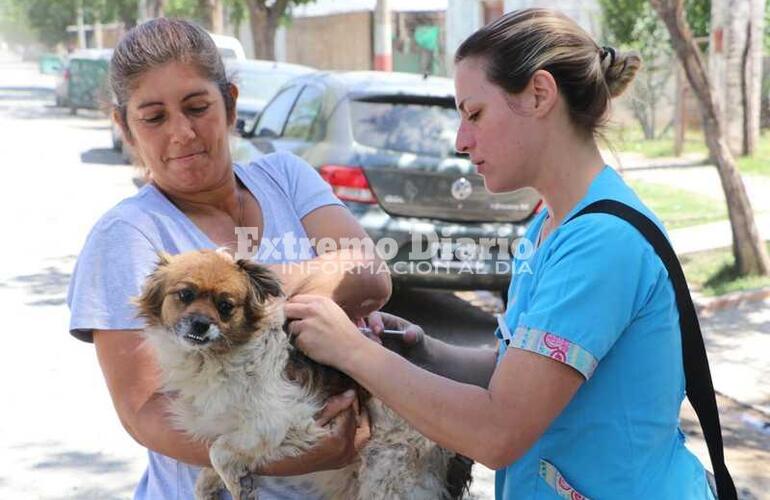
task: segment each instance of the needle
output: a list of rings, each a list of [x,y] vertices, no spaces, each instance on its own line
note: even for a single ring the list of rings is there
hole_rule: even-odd
[[[387,335],[391,335],[402,336],[406,335],[404,330],[392,330],[386,329],[382,331],[382,334]],[[362,333],[367,334],[371,334],[373,333],[370,327],[359,327],[359,329]]]

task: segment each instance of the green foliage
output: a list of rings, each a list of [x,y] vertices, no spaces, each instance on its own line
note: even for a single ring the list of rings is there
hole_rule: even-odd
[[[647,47],[651,50],[663,43],[668,43],[668,33],[650,4],[647,0],[598,0],[603,13],[603,24],[605,36],[608,42],[631,46],[638,50]],[[686,18],[695,37],[709,36],[711,13],[711,0],[685,0]]]
[[[711,0],[685,0],[685,10],[686,18],[692,32],[695,37],[708,37],[710,33],[711,9]]]
[[[649,208],[658,215],[668,230],[694,226],[727,219],[726,205],[706,196],[670,186],[665,184],[629,179],[628,183]]]
[[[765,19],[764,42],[764,50],[766,54],[770,53],[770,1],[766,1]]]
[[[34,38],[34,34],[27,21],[25,10],[20,2],[12,0],[0,0],[0,38],[12,43],[26,44],[32,42]]]
[[[116,21],[123,22],[127,28],[133,27],[137,22],[139,0],[0,0],[0,32],[6,40],[26,43],[31,42],[33,38],[49,46],[72,39],[73,35],[67,33],[66,27],[77,23],[77,6],[82,1],[85,23],[89,24],[98,21],[105,23]],[[203,23],[204,14],[200,0],[166,0],[164,11],[167,16],[189,19]],[[242,22],[248,19],[249,9],[245,0],[221,0],[232,23],[238,28]],[[289,19],[292,7],[314,1],[315,0],[291,0],[282,16]],[[269,7],[275,4],[269,0],[258,0]]]
[[[123,21],[129,27],[133,26],[136,22],[138,10],[138,0],[2,0],[0,8],[3,12],[0,28],[3,33],[12,33],[22,27],[26,27],[29,32],[33,33],[38,41],[48,46],[53,46],[61,42],[65,42],[73,36],[66,31],[66,27],[77,23],[77,7],[82,2],[84,22],[88,24],[98,21],[102,22]]]
[[[753,290],[770,286],[770,279],[766,276],[740,276],[735,266],[735,260],[730,248],[725,248],[684,255],[680,257],[684,273],[690,286],[707,296],[717,296],[732,292]]]
[[[165,15],[169,17],[177,17],[192,20],[199,23],[203,23],[204,12],[198,0],[167,0],[164,9]]]
[[[102,0],[103,4],[103,8],[101,9],[102,21],[105,22],[118,21],[123,22],[127,29],[136,25],[138,18],[138,0]]]
[[[25,6],[25,14],[30,25],[37,35],[39,41],[48,46],[53,46],[60,42],[66,41],[69,36],[66,30],[67,25],[68,26],[76,23],[76,10],[77,4],[76,0],[62,0],[58,1],[42,0],[27,0],[23,2],[19,0],[19,3]]]

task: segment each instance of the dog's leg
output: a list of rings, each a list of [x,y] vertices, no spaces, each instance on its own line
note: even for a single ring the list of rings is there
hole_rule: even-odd
[[[255,477],[251,474],[247,466],[249,462],[239,449],[231,445],[226,436],[221,436],[212,443],[209,453],[212,465],[223,481],[227,489],[234,500],[258,500]],[[242,479],[245,479],[243,484],[242,488]]]
[[[219,493],[225,486],[221,478],[213,468],[206,467],[201,470],[196,482],[195,493],[196,500],[217,500],[220,498]]]

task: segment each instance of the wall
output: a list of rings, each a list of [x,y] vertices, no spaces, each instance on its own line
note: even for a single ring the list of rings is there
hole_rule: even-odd
[[[364,70],[372,70],[372,12],[353,12],[344,14],[299,18],[295,18],[286,30],[286,61],[315,67],[321,69]]]

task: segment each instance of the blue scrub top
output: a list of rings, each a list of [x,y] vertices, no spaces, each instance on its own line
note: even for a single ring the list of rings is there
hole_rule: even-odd
[[[584,215],[555,229],[536,249],[535,245],[548,212],[543,211],[532,223],[514,258],[508,309],[500,319],[499,337],[510,336],[510,343],[500,342],[500,361],[508,348],[525,349],[570,365],[586,379],[573,398],[526,455],[496,474],[496,499],[598,498],[603,499],[712,499],[702,464],[684,447],[684,435],[679,428],[679,410],[685,394],[680,331],[674,293],[663,264],[641,234],[627,222],[607,214]],[[636,208],[663,226],[611,167],[605,167],[594,180],[585,196],[565,219],[599,199],[615,199]]]

